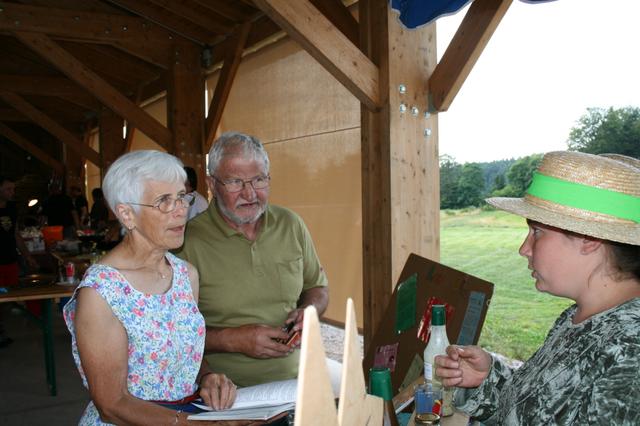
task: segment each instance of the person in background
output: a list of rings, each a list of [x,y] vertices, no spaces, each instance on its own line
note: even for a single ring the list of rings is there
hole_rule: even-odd
[[[97,187],[92,190],[93,205],[91,206],[90,217],[91,228],[97,231],[100,231],[106,228],[109,218],[109,211],[101,188]]]
[[[552,152],[545,155],[524,198],[491,198],[486,201],[496,208],[522,216],[528,220],[529,232],[518,252],[527,259],[537,291],[574,300],[575,304],[563,312],[552,327],[542,347],[516,371],[477,346],[449,346],[446,356],[436,356],[436,374],[442,378],[444,386],[456,386],[455,405],[486,425],[520,425],[527,424],[590,425],[594,424],[631,425],[640,424],[640,331],[640,169],[633,166],[631,159],[610,158],[577,152]]]
[[[79,219],[79,223],[81,227],[88,226],[89,215],[88,214],[88,202],[86,198],[82,193],[82,189],[77,186],[71,186],[69,191],[72,202]]]
[[[62,184],[56,180],[52,180],[49,184],[49,196],[43,201],[42,214],[46,220],[46,225],[51,226],[63,226],[63,234],[65,239],[73,239],[76,237],[75,232],[81,226],[79,217],[73,203],[72,198],[62,192]]]
[[[125,154],[114,162],[105,175],[103,189],[107,203],[127,232],[122,242],[89,268],[70,301],[64,306],[64,318],[72,337],[72,352],[84,384],[89,389],[91,400],[79,424],[138,424],[159,425],[188,424],[185,404],[200,395],[206,405],[219,409],[230,407],[235,399],[236,386],[222,374],[212,373],[204,357],[205,323],[198,309],[199,282],[197,269],[167,251],[182,246],[187,212],[194,198],[186,193],[184,183],[186,176],[181,162],[174,156],[159,151],[143,150]]]
[[[254,137],[240,133],[224,133],[213,145],[209,153],[209,174],[207,182],[214,199],[207,211],[188,222],[184,245],[177,254],[197,267],[201,278],[201,295],[199,306],[207,322],[207,332],[205,348],[210,363],[240,386],[248,386],[271,381],[297,378],[299,351],[281,342],[290,336],[283,328],[283,324],[292,324],[291,334],[301,329],[304,308],[313,304],[321,316],[328,304],[327,278],[316,253],[310,234],[301,218],[286,208],[268,204],[269,188],[269,159],[261,142]]]
[[[191,167],[185,165],[184,169],[186,173],[187,178],[185,182],[186,192],[194,196],[195,200],[193,205],[189,209],[188,216],[188,220],[190,220],[202,212],[207,210],[209,203],[205,197],[200,194],[197,190],[198,183],[196,171]]]
[[[17,249],[30,268],[37,269],[38,264],[27,249],[25,244],[18,229],[17,222],[17,211],[15,202],[13,201],[15,193],[15,185],[14,181],[5,176],[0,175],[0,287],[18,286],[20,269]],[[2,317],[2,306],[0,306],[0,348],[4,347],[12,343],[12,339],[6,336],[4,329]]]

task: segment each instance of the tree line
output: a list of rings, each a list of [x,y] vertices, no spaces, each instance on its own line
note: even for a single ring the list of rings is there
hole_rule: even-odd
[[[474,206],[482,206],[484,198],[491,196],[522,197],[531,182],[532,175],[542,158],[543,152],[516,159],[508,159],[484,163],[457,163],[453,157],[446,155],[440,156],[440,209],[457,209]],[[634,107],[615,108],[611,107],[607,109],[601,108],[588,108],[586,112],[570,130],[567,142],[568,150],[597,154],[608,153],[617,153],[640,159],[640,108]]]

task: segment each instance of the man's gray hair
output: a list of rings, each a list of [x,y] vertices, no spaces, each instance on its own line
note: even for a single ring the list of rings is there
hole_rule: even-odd
[[[238,132],[226,132],[217,139],[212,146],[209,152],[209,166],[208,164],[209,175],[214,176],[223,158],[227,156],[241,156],[246,158],[250,158],[263,163],[265,171],[268,175],[270,163],[267,153],[263,145],[256,137]]]
[[[137,203],[141,201],[144,194],[146,183],[150,180],[173,183],[179,182],[184,183],[186,179],[186,174],[183,168],[183,163],[174,156],[157,150],[138,150],[122,155],[110,166],[105,176],[102,187],[105,198],[111,209],[114,213],[117,204]],[[131,205],[135,212],[139,212],[139,206]]]

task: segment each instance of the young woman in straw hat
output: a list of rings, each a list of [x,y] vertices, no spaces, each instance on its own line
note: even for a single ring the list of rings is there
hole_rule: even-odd
[[[511,425],[557,424],[562,425],[640,425],[640,170],[630,158],[599,156],[574,152],[552,152],[545,155],[524,198],[490,198],[488,203],[500,209],[526,217],[530,230],[518,252],[527,259],[537,290],[576,301],[556,321],[542,346],[523,366],[515,371],[477,346],[449,346],[446,356],[436,357],[436,371],[445,385],[461,388],[456,391],[456,406],[486,424]]]

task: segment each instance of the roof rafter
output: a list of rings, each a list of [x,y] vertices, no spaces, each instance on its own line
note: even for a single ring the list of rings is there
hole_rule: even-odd
[[[0,134],[13,142],[21,148],[28,152],[45,164],[55,170],[58,174],[62,175],[64,172],[64,165],[59,161],[52,157],[40,148],[23,137],[2,122],[0,122]]]
[[[436,111],[446,111],[450,106],[497,27],[511,4],[513,0],[474,0],[440,61],[437,65],[429,79],[432,108]]]
[[[250,21],[240,26],[230,39],[225,54],[224,61],[214,93],[212,97],[205,123],[205,135],[203,152],[208,152],[214,138],[230,93],[233,82],[242,58],[242,53],[246,43],[251,26]]]
[[[308,0],[299,0],[291,2],[287,0],[254,0],[255,4],[268,16],[287,32],[291,38],[297,42],[362,103],[372,110],[377,110],[380,106],[379,68],[365,55],[326,17]]]
[[[0,97],[7,103],[26,116],[41,127],[45,129],[80,155],[93,163],[98,167],[102,167],[102,160],[100,154],[85,144],[69,131],[47,115],[33,106],[17,94],[4,91],[0,91]]]
[[[49,61],[70,78],[93,94],[108,107],[120,115],[168,151],[173,153],[172,133],[164,126],[140,107],[135,104],[86,66],[48,37],[42,34],[19,32],[15,32],[16,37],[26,45]]]
[[[91,100],[98,105],[92,96],[88,94],[85,90],[69,79],[61,77],[30,75],[14,75],[0,74],[0,90],[14,91],[18,93],[35,95],[77,98],[87,102]]]
[[[175,32],[181,34],[185,37],[196,40],[201,44],[213,44],[219,39],[220,33],[211,28],[203,27],[192,22],[175,15],[165,8],[152,3],[143,2],[134,0],[106,0],[155,23],[171,29]]]
[[[74,11],[47,7],[29,6],[12,3],[3,3],[3,11],[0,15],[0,31],[25,31],[41,33],[54,37],[97,43],[111,44],[149,62],[166,68],[169,59],[172,40],[176,35],[146,20],[140,18],[121,15]]]
[[[359,26],[358,22],[341,0],[310,0],[312,4],[330,20],[355,46],[359,46]]]
[[[228,33],[232,31],[234,27],[234,23],[227,20],[222,17],[208,13],[204,13],[203,9],[198,3],[192,3],[191,7],[187,6],[187,2],[182,2],[170,0],[148,0],[161,7],[178,16],[180,16],[197,25],[203,28],[216,28],[222,33]]]

